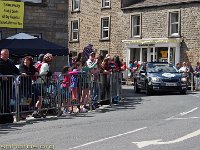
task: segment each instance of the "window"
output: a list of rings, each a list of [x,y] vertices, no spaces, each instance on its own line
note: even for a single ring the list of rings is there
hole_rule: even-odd
[[[140,37],[141,35],[141,15],[132,15],[131,18],[131,37]]]
[[[77,20],[75,20],[71,22],[71,40],[74,41],[78,41],[79,37],[79,21]]]
[[[72,0],[72,11],[79,11],[80,9],[80,0]]]
[[[108,55],[108,51],[106,50],[100,50],[100,55],[104,57],[105,59],[106,55],[107,53]]]
[[[101,18],[101,39],[105,40],[109,40],[109,36],[110,24],[110,17],[103,17],[105,18]]]
[[[102,7],[105,8],[110,8],[110,0],[102,0]]]
[[[20,1],[24,2],[37,3],[42,3],[42,0],[22,0]]]
[[[32,34],[31,35],[40,39],[42,39],[42,33],[39,33],[37,34],[34,33]]]
[[[169,15],[169,36],[179,36],[180,35],[180,31],[179,33],[180,29],[180,21],[179,17],[180,19],[179,15],[179,11],[174,11],[176,12],[170,12]]]

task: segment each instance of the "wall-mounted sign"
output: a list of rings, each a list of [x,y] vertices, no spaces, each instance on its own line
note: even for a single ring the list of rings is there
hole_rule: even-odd
[[[160,51],[160,52],[162,56],[162,58],[167,58],[168,56],[168,51]]]
[[[140,44],[137,46],[142,47],[151,47],[155,45],[156,44]]]
[[[22,2],[5,1],[2,1],[0,0],[0,27],[13,28],[23,28],[24,14],[24,3]]]

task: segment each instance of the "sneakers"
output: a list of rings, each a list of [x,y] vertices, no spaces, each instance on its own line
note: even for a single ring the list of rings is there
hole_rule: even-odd
[[[83,109],[84,108],[88,110],[90,110],[90,106],[88,106],[84,105]]]
[[[79,108],[76,108],[75,113],[79,113]]]
[[[41,118],[42,117],[39,113],[38,111],[34,111],[32,114],[32,117],[37,118]]]
[[[70,112],[68,110],[64,109],[62,115],[70,115]]]
[[[46,118],[46,114],[45,113],[41,111],[42,112],[35,111],[32,113],[32,117],[37,118],[43,118],[41,117]]]

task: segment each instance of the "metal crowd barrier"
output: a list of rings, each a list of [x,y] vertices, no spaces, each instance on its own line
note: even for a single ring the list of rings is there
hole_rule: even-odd
[[[194,91],[198,91],[200,87],[200,73],[192,72],[188,72],[190,73],[183,73],[186,75],[187,79],[187,86],[189,90]]]
[[[121,95],[121,86],[122,76],[121,72],[111,72],[108,74],[100,74],[90,75],[83,73],[76,74],[72,75],[66,74],[55,74],[52,76],[47,78],[46,76],[22,76],[24,75],[16,76],[0,76],[0,115],[7,114],[11,113],[16,116],[16,121],[20,121],[20,116],[24,114],[30,114],[37,109],[36,108],[36,103],[41,102],[43,106],[37,108],[38,111],[44,111],[48,114],[51,113],[55,115],[59,114],[62,110],[67,108],[74,112],[74,108],[81,110],[80,106],[87,106],[90,110],[95,109],[98,104],[103,101],[109,101],[111,106],[115,103],[119,102]],[[64,83],[66,78],[68,78],[69,83]]]
[[[190,89],[191,87],[191,91],[198,91],[200,88],[200,73],[195,72],[193,73],[189,73],[188,77],[189,87]]]
[[[8,114],[12,112],[12,113],[16,114],[17,110],[17,104],[15,100],[15,102],[13,101],[18,95],[17,96],[18,91],[17,93],[17,88],[16,84],[17,85],[15,81],[15,76],[7,75],[8,76],[2,75],[0,75],[0,115],[4,114]],[[10,106],[10,101],[13,104],[11,105]]]

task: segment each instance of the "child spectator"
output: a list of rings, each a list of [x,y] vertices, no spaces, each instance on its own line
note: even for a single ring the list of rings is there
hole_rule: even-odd
[[[131,79],[133,76],[132,67],[133,69],[133,63],[130,59],[128,67],[129,72],[128,75]]]
[[[66,103],[68,107],[70,105],[69,101],[70,103],[70,95],[71,91],[70,90],[71,76],[69,74],[70,70],[71,72],[71,67],[67,66],[64,66],[62,70],[62,74],[64,77],[64,78],[61,85],[62,89],[64,92],[66,99],[66,101],[62,104],[64,105],[64,109],[63,114],[67,114],[68,110],[68,108],[66,107]]]

